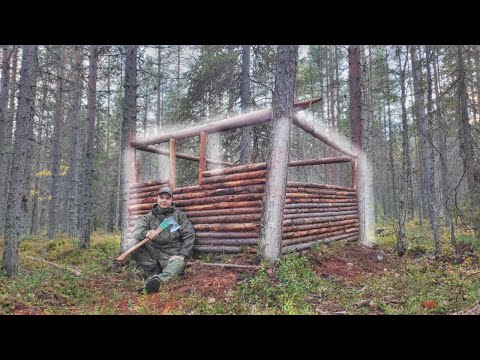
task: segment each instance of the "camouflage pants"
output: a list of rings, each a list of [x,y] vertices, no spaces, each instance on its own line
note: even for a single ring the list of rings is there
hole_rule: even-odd
[[[167,281],[176,276],[178,276],[185,270],[185,261],[180,259],[176,259],[170,262],[168,260],[171,255],[163,254],[158,254],[158,260],[155,259],[153,250],[152,250],[147,243],[146,245],[133,252],[131,256],[136,262],[139,268],[143,269],[144,277],[147,278],[154,275],[159,275],[162,283]]]

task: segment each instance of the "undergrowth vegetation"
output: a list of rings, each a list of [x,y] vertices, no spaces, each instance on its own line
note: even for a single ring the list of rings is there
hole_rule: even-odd
[[[363,247],[355,243],[336,243],[320,245],[306,251],[285,255],[274,267],[261,262],[258,269],[245,271],[197,266],[187,268],[184,275],[161,288],[160,293],[150,295],[138,294],[136,290],[144,284],[138,270],[129,262],[124,266],[115,266],[114,259],[119,252],[119,234],[93,233],[90,249],[79,250],[74,239],[62,236],[55,240],[48,240],[44,236],[24,238],[20,243],[19,274],[13,279],[0,272],[0,314],[289,314],[450,314],[477,306],[480,299],[479,241],[470,234],[458,233],[456,252],[452,248],[447,230],[442,235],[443,252],[441,257],[433,257],[433,238],[426,228],[410,223],[407,228],[408,251],[402,258],[396,255],[396,240],[393,227],[382,236],[376,237],[372,248]],[[235,257],[204,255],[199,259],[203,262],[247,262],[240,256]]]

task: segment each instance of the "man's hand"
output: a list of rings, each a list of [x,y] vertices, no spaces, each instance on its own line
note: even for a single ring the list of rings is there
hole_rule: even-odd
[[[154,230],[149,230],[151,231],[147,232],[146,237],[147,238],[151,240],[153,240],[157,235],[156,231]]]

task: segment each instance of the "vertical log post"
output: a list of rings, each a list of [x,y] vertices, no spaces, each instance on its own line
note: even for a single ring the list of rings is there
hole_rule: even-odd
[[[170,140],[170,160],[169,162],[170,166],[170,170],[169,185],[172,190],[175,188],[176,180],[176,140],[172,138]]]
[[[127,45],[125,48],[125,76],[124,89],[125,89],[122,107],[123,111],[121,137],[121,149],[122,153],[121,157],[122,165],[121,164],[120,186],[121,196],[119,200],[119,224],[121,227],[121,234],[120,249],[124,252],[127,247],[127,242],[129,238],[128,219],[128,202],[130,187],[134,182],[134,166],[136,156],[132,141],[135,142],[137,108],[136,104],[137,92],[137,62],[138,46],[134,45]]]
[[[290,140],[290,125],[292,121],[298,50],[298,45],[279,45],[277,52],[277,65],[273,98],[271,129],[272,129],[267,163],[267,171],[259,234],[259,249],[263,258],[271,262],[277,261],[281,254],[283,212],[285,203],[288,168],[288,152]]]
[[[135,177],[136,183],[139,183],[141,180],[141,161],[142,160],[138,159],[136,161],[135,173]]]
[[[203,173],[206,169],[206,151],[207,133],[205,132],[201,132],[200,135],[199,157],[200,158],[199,163],[199,165],[198,184],[201,185],[203,184]]]
[[[357,161],[356,159],[352,159],[351,163],[352,169],[352,188],[356,190],[357,190]]]
[[[365,172],[365,158],[363,138],[364,134],[364,120],[362,110],[362,79],[361,56],[361,45],[349,45],[348,52],[349,69],[350,113],[350,126],[353,151],[357,156],[355,168],[354,186],[356,187],[356,191],[358,203],[359,229],[359,242],[366,244],[366,209],[365,186],[366,175]]]
[[[126,249],[126,244],[131,232],[128,226],[130,216],[130,212],[128,209],[129,204],[130,186],[136,183],[135,179],[136,177],[136,149],[130,144],[135,141],[135,133],[130,130],[128,134],[128,141],[126,142],[122,156],[122,170],[123,174],[120,179],[120,183],[121,197],[119,207],[120,205],[121,227],[121,240],[120,249],[124,252]]]
[[[128,143],[127,147],[128,146],[130,157],[130,161],[129,165],[130,169],[128,176],[128,185],[127,190],[133,184],[137,182],[136,179],[136,149]],[[129,139],[135,139],[135,135],[131,134]]]

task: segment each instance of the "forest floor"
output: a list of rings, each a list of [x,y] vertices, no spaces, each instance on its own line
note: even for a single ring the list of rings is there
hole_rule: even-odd
[[[312,249],[284,256],[276,268],[272,269],[261,263],[257,270],[222,269],[195,264],[187,268],[184,275],[162,287],[159,293],[147,295],[137,293],[137,289],[143,285],[143,281],[131,262],[122,267],[115,264],[113,259],[119,254],[119,234],[93,233],[91,248],[79,251],[74,240],[66,237],[48,241],[45,237],[29,237],[20,242],[20,274],[12,280],[0,272],[0,314],[24,315],[67,314],[317,314],[480,314],[480,244],[469,234],[457,233],[457,255],[453,255],[446,232],[443,236],[443,256],[433,258],[433,242],[428,229],[408,224],[408,252],[401,258],[396,255],[396,238],[392,235],[376,237],[372,247],[365,247],[355,243],[340,242],[318,246]],[[243,264],[259,264],[254,255],[219,256],[206,255],[199,257],[202,262],[221,262]],[[59,265],[80,270],[80,274],[42,262],[41,258]],[[393,230],[387,226],[387,233]]]

